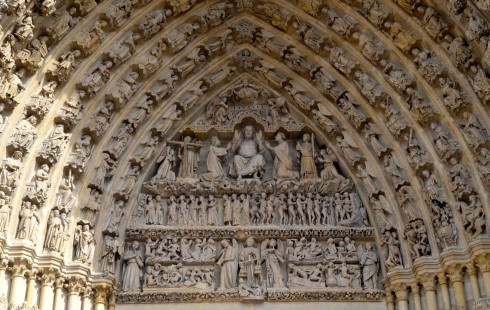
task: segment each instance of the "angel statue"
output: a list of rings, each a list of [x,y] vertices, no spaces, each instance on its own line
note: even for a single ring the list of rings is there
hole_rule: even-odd
[[[175,165],[176,158],[175,157],[175,152],[170,146],[166,146],[162,152],[157,160],[157,163],[161,163],[158,169],[157,173],[153,178],[153,180],[158,180],[175,181],[176,177],[173,169]]]
[[[283,276],[280,264],[285,262],[284,255],[284,248],[283,244],[281,240],[271,239],[265,239],[261,245],[262,261],[266,262],[267,277],[267,281],[268,287],[275,288],[280,288],[285,287]]]
[[[201,180],[206,181],[220,180],[225,177],[225,173],[221,163],[221,158],[226,156],[231,146],[229,143],[225,148],[219,147],[221,142],[217,136],[211,136],[211,144],[208,151],[207,160],[206,164],[207,172],[201,175]]]
[[[238,263],[238,245],[236,239],[232,239],[232,246],[229,240],[225,239],[221,241],[222,250],[219,256],[219,258],[216,264],[221,267],[220,284],[218,290],[223,290],[232,289],[237,287]]]
[[[206,108],[206,115],[209,120],[211,120],[211,123],[220,125],[222,124],[227,120],[228,116],[228,107],[227,102],[226,104],[227,98],[225,97],[215,97],[211,99]]]
[[[376,252],[372,248],[372,244],[368,243],[363,248],[363,245],[359,245],[358,250],[359,258],[359,262],[362,269],[362,278],[364,285],[364,289],[377,289],[377,284],[378,280],[377,276],[378,272],[378,258]]]
[[[381,229],[385,229],[388,230],[392,228],[393,226],[391,222],[387,219],[387,217],[386,213],[392,216],[392,212],[390,208],[389,203],[384,195],[379,195],[378,198],[370,197],[371,206],[373,210],[374,214],[374,218],[376,222]]]
[[[245,176],[253,176],[253,178],[259,178],[264,174],[266,162],[262,154],[265,150],[264,145],[263,133],[259,129],[258,131],[251,125],[247,125],[241,130],[235,130],[234,137],[231,146],[232,153],[236,154],[233,158],[232,164],[230,168],[230,175],[235,176],[239,179]]]

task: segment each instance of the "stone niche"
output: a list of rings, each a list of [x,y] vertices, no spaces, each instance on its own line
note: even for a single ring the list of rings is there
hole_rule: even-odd
[[[315,133],[296,112],[290,111],[288,102],[283,97],[277,97],[245,78],[211,100],[199,115],[180,129],[172,138],[168,138],[151,176],[144,184],[135,204],[126,236],[127,242],[123,256],[122,293],[118,294],[118,303],[153,303],[179,302],[174,307],[185,307],[183,303],[199,302],[202,309],[210,308],[212,302],[220,302],[219,307],[234,304],[233,309],[247,309],[235,302],[260,302],[261,306],[273,309],[279,305],[272,302],[292,302],[280,307],[293,307],[299,301],[334,302],[345,308],[345,301],[364,301],[369,309],[379,309],[384,296],[379,280],[379,255],[374,245],[374,232],[368,221],[366,210],[352,182],[341,170],[334,152]],[[302,303],[298,308],[307,309]]]

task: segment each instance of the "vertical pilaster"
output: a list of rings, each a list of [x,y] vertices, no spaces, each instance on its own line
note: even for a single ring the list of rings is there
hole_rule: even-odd
[[[420,296],[420,291],[419,284],[417,283],[412,283],[410,287],[413,295],[414,303],[414,309],[417,310],[422,310],[422,308]]]
[[[398,283],[393,286],[394,291],[396,296],[397,308],[399,310],[408,310],[408,296],[407,285],[402,283]]]
[[[8,260],[4,258],[3,257],[0,261],[0,297],[2,296],[5,289],[5,284],[6,280],[5,276],[8,265]]]
[[[36,283],[37,271],[32,271],[32,270],[27,273],[27,286],[26,299],[25,299],[27,306],[37,306],[37,301],[36,286],[35,288]]]
[[[71,278],[68,283],[67,285],[68,291],[68,309],[72,310],[80,310],[81,308],[81,298],[80,294],[84,288],[83,284],[83,280],[80,278]]]
[[[94,293],[92,286],[88,285],[86,285],[83,290],[82,293],[82,310],[91,310],[93,305],[92,300]]]
[[[28,262],[23,259],[18,260],[14,260],[13,265],[11,268],[12,276],[10,284],[10,289],[9,302],[11,306],[21,306],[25,301],[26,293],[26,289],[27,285],[25,276],[29,269]]]
[[[479,287],[478,280],[477,270],[473,262],[470,262],[466,264],[466,271],[468,272],[472,289],[473,300],[475,301],[479,299],[480,297]]]
[[[463,266],[459,264],[449,265],[449,267],[447,270],[448,276],[454,291],[455,299],[456,304],[454,308],[456,310],[465,310],[467,309],[465,293],[464,288],[464,277]]]
[[[44,271],[40,277],[41,286],[40,295],[39,310],[52,310],[54,303],[54,283],[56,279],[55,275],[48,271]]]
[[[65,282],[65,278],[63,277],[57,277],[55,281],[55,289],[54,306],[54,310],[64,310],[64,309],[62,301],[62,295],[63,287]]]
[[[108,286],[104,285],[100,285],[95,287],[94,292],[95,290],[94,299],[94,310],[106,310],[107,308],[107,303],[108,295],[109,289],[108,291]]]
[[[431,274],[424,274],[420,276],[419,277],[419,281],[420,280],[425,292],[427,304],[427,309],[430,310],[438,310],[437,303],[436,288],[435,275]],[[447,285],[446,288],[447,290]],[[446,308],[449,309],[451,308]]]
[[[441,272],[437,275],[439,286],[440,284],[443,303],[443,309],[446,310],[450,310],[451,308],[451,303],[449,294],[449,290],[447,281],[447,277],[445,272]]]
[[[395,310],[395,302],[393,293],[390,289],[386,289],[386,295],[387,309],[390,310]]]
[[[490,298],[490,254],[480,254],[482,255],[478,255],[475,259],[475,262],[482,275],[485,291],[487,299],[488,298]]]

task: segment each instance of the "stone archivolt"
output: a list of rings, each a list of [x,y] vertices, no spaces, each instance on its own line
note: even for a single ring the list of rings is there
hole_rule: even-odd
[[[488,254],[490,155],[488,142],[490,82],[488,76],[488,6],[485,1],[450,1],[430,4],[418,1],[386,1],[327,3],[323,1],[150,1],[108,0],[74,2],[46,1],[38,4],[21,1],[1,1],[0,122],[3,148],[0,170],[0,229],[2,258],[0,282],[10,273],[7,295],[0,301],[14,307],[51,308],[67,289],[67,302],[72,308],[113,307],[117,291],[119,302],[153,302],[195,300],[235,301],[255,297],[278,301],[313,299],[320,300],[379,300],[383,293],[366,286],[367,266],[360,260],[361,253],[376,253],[388,305],[406,309],[409,302],[420,308],[419,283],[425,292],[427,309],[466,307],[463,273],[469,273],[475,307],[483,305],[490,296],[490,273],[485,264]],[[221,255],[245,250],[248,236],[254,237],[257,249],[264,253],[255,275],[241,272],[250,266],[214,266]],[[286,255],[288,243],[312,243],[316,237],[323,261],[298,266],[293,256]],[[356,251],[359,260],[329,261],[329,245],[333,250],[346,236],[365,249]],[[188,247],[191,254],[199,243],[211,240],[216,243],[216,256],[206,261],[184,259],[183,248]],[[150,257],[161,247],[179,246],[179,258],[157,262]],[[160,269],[155,290],[150,293],[137,274],[151,275],[157,264]],[[238,210],[258,208],[250,219],[241,212],[234,218],[225,211],[228,202]],[[172,274],[183,291],[177,297],[166,293]],[[256,143],[252,158],[245,156],[238,146]],[[310,141],[317,154],[312,166],[306,158]],[[212,165],[206,154],[213,146],[217,155]],[[429,285],[428,275],[438,275],[437,287]],[[246,126],[254,126],[253,138],[246,138]],[[455,291],[454,306],[449,298],[448,285]],[[175,207],[177,214],[169,222],[168,211]],[[484,291],[473,284],[482,278]],[[233,281],[221,275],[225,267]],[[250,286],[250,279],[265,284]],[[206,295],[193,293],[201,288]],[[191,210],[197,208],[195,222]]]

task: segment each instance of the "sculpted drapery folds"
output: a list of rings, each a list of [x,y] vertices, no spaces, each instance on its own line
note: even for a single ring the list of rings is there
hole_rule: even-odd
[[[233,164],[230,169],[230,174],[240,179],[245,176],[253,176],[253,178],[258,178],[262,176],[265,165],[265,161],[263,156],[264,146],[262,130],[257,131],[253,126],[249,125],[244,127],[241,131],[235,130],[234,137],[231,146],[231,152],[235,154],[233,158]]]

